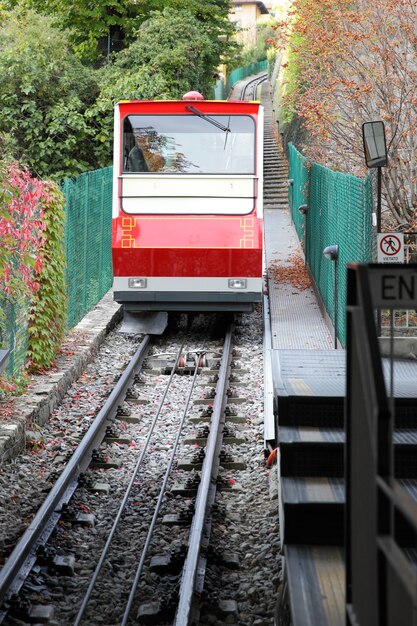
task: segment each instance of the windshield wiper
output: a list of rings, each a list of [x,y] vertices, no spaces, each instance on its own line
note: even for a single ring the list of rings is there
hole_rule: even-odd
[[[190,111],[196,115],[212,124],[221,130],[225,132],[231,132],[229,127],[227,127],[216,120],[205,114],[195,107],[190,105],[185,107],[187,108],[186,109]]]

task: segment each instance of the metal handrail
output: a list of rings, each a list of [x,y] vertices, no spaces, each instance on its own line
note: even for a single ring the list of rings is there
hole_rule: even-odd
[[[346,428],[346,619],[348,625],[373,626],[409,623],[417,605],[417,576],[400,543],[400,529],[404,528],[413,545],[417,542],[417,504],[394,477],[394,436],[395,398],[388,399],[377,337],[371,285],[383,272],[380,266],[350,265],[348,269],[348,310]],[[390,276],[396,272],[401,276],[402,266],[386,269]],[[388,609],[391,616],[395,615],[395,623],[388,616]]]
[[[406,520],[409,525],[416,534],[417,538],[417,503],[407,492],[395,478],[391,478],[385,479],[379,476],[376,476],[376,482],[378,487],[389,500],[396,509]]]

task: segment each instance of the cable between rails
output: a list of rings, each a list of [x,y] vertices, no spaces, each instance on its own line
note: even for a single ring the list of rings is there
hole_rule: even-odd
[[[195,504],[195,513],[190,532],[188,553],[184,565],[179,594],[179,602],[173,626],[187,626],[190,621],[195,583],[200,554],[203,531],[206,519],[210,515],[212,502],[210,496],[216,483],[218,470],[218,459],[222,442],[224,419],[224,406],[226,402],[226,390],[232,350],[232,322],[228,327],[225,339],[223,355],[219,372],[219,379],[217,385],[210,430],[207,440],[205,456],[201,472],[201,478]]]
[[[165,491],[173,466],[176,453],[187,414],[193,393],[198,374],[198,366],[199,360],[203,352],[194,355],[196,365],[192,383],[176,436],[172,449],[170,458],[163,481],[155,508],[153,516],[148,532],[141,556],[134,579],[129,596],[123,619],[120,626],[126,626],[130,613],[143,568],[148,549],[151,541],[159,512],[162,504]]]
[[[143,448],[140,454],[128,486],[123,497],[119,510],[115,518],[114,522],[99,560],[94,571],[82,603],[79,609],[78,613],[74,622],[74,626],[79,626],[81,623],[86,610],[94,588],[101,570],[120,520],[125,508],[138,473],[141,466],[156,424],[160,415],[180,358],[183,351],[184,344],[182,344],[178,352],[175,363],[171,372],[165,389],[152,422]]]

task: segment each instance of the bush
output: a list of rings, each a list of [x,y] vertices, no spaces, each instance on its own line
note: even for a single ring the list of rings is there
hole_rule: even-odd
[[[219,49],[215,48],[204,24],[189,12],[167,7],[163,12],[154,12],[151,18],[142,24],[138,32],[136,41],[115,56],[113,61],[99,71],[100,79],[100,95],[95,104],[88,113],[102,131],[96,135],[94,149],[104,167],[106,163],[106,155],[110,159],[113,128],[113,105],[121,99],[181,99],[184,94],[191,89],[201,91],[207,98],[211,95],[214,82],[214,78],[220,59]]]
[[[5,154],[28,165],[33,174],[40,177],[57,180],[76,175],[87,169],[93,169],[99,165],[91,148],[91,141],[96,132],[85,116],[86,109],[93,103],[98,92],[93,71],[83,66],[70,50],[66,33],[53,27],[51,19],[29,11],[16,10],[10,12],[0,27],[0,96],[2,104],[2,114],[0,118],[0,146]]]

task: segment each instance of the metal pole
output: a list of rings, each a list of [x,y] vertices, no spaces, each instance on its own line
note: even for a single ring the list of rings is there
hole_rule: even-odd
[[[307,212],[304,216],[304,223],[305,229],[304,227],[305,243],[305,250],[304,254],[305,258],[305,267],[307,267],[308,263],[308,258],[307,260],[308,254],[308,236],[307,217]]]
[[[378,166],[377,171],[377,233],[381,233],[382,215],[382,168]],[[376,332],[378,337],[382,336],[381,335],[381,310],[378,308],[376,318]]]
[[[337,286],[338,288],[337,275],[337,268],[338,262],[337,257],[334,263],[334,309],[335,313],[334,332],[334,348],[337,349],[337,332],[338,312],[338,291]]]
[[[377,233],[381,233],[382,210],[382,168],[378,166],[377,171]]]

